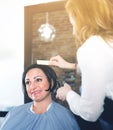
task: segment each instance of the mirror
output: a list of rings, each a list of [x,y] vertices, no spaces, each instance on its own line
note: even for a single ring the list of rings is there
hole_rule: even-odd
[[[70,62],[75,62],[76,60],[75,56],[76,54],[76,49],[75,40],[72,34],[72,26],[69,21],[69,19],[64,7],[65,7],[65,1],[61,1],[59,2],[55,2],[43,4],[41,4],[30,6],[25,6],[24,10],[25,12],[25,62],[24,66],[25,68],[29,65],[33,63],[36,63],[37,60],[49,60],[50,58],[51,57],[59,54],[60,55]],[[46,22],[45,15],[47,11],[48,13],[49,19],[49,23],[55,27],[56,31],[56,35],[53,41],[49,42],[47,42],[41,41],[37,30],[38,30],[40,26]],[[54,67],[55,71],[56,71],[60,81],[66,80],[64,81],[68,82],[73,86],[75,86],[76,85],[75,80],[75,73],[74,71],[64,70]],[[77,91],[77,87],[73,88]]]

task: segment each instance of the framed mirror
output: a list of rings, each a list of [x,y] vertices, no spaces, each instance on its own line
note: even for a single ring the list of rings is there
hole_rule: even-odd
[[[76,47],[75,40],[72,34],[72,25],[70,24],[68,16],[65,10],[65,1],[59,1],[57,2],[47,3],[29,6],[25,6],[24,10],[25,14],[25,45],[25,54],[24,60],[25,58],[24,66],[25,68],[29,65],[33,63],[36,63],[37,60],[49,60],[51,56],[60,55],[70,62],[76,62],[76,57],[75,59],[76,51]],[[54,40],[50,42],[47,42],[41,41],[38,31],[39,27],[46,22],[46,14],[48,11],[48,17],[49,23],[55,27],[56,32]],[[70,71],[57,68],[58,67],[53,67],[55,70],[61,82],[64,80],[67,82],[68,81],[71,85],[75,86],[75,73],[74,71]],[[25,102],[29,101],[28,100],[26,96],[25,97]],[[77,90],[76,86],[75,89],[76,90]]]

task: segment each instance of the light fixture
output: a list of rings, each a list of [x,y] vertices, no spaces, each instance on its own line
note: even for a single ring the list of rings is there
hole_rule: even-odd
[[[42,40],[40,41],[49,42],[53,41],[54,37],[55,39],[55,34],[56,30],[55,30],[54,26],[50,25],[48,22],[48,11],[46,14],[46,23],[41,25],[38,30],[40,39]]]

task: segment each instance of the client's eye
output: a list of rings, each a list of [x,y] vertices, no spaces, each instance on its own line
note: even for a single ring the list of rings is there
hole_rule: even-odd
[[[26,81],[25,84],[28,85],[31,83],[28,81]]]
[[[41,82],[42,80],[42,78],[37,78],[36,80],[37,82]]]

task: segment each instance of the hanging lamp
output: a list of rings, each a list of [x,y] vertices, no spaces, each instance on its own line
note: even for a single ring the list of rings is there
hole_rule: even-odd
[[[41,25],[38,30],[39,34],[40,40],[45,42],[49,42],[53,41],[54,37],[55,39],[55,35],[56,29],[55,31],[54,25],[53,27],[50,23],[49,25],[48,15],[48,11],[46,14],[46,23]]]

